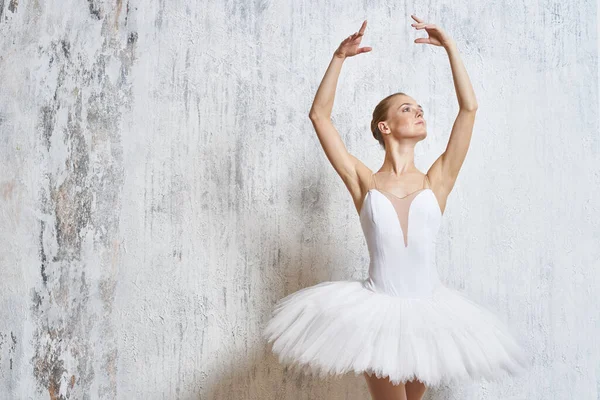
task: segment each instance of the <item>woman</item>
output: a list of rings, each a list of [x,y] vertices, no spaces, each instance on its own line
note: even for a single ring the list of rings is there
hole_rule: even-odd
[[[363,374],[373,399],[420,400],[427,388],[466,378],[482,377],[492,380],[503,375],[514,375],[528,365],[523,349],[506,326],[493,313],[440,282],[435,265],[435,241],[448,196],[453,187],[469,146],[478,105],[472,87],[453,40],[440,28],[412,15],[414,29],[427,31],[429,37],[416,39],[414,43],[423,43],[443,47],[449,56],[459,107],[446,150],[424,175],[414,165],[414,146],[428,135],[423,110],[413,98],[403,93],[395,93],[382,100],[375,108],[371,125],[373,135],[385,149],[385,159],[380,169],[375,173],[348,152],[330,118],[338,78],[343,62],[349,57],[371,51],[370,47],[359,47],[367,22],[363,22],[360,30],[344,40],[335,52],[314,100],[309,116],[326,155],[352,195],[365,236],[370,256],[369,276],[367,280],[325,282],[292,293],[278,302],[264,333],[281,362],[319,373],[337,375],[352,371],[357,375]]]

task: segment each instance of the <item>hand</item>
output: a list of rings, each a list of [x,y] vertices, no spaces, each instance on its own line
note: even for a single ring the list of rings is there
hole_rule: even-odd
[[[430,37],[424,38],[419,38],[415,39],[414,43],[425,43],[443,47],[446,48],[453,43],[452,39],[440,28],[433,24],[424,23],[422,19],[418,18],[414,15],[410,15],[417,23],[410,24],[417,29],[425,29],[429,36]]]
[[[343,40],[334,54],[336,56],[342,58],[350,57],[359,54],[371,51],[373,49],[370,47],[365,47],[359,48],[360,43],[364,34],[366,28],[367,22],[365,19],[359,31],[349,36]]]

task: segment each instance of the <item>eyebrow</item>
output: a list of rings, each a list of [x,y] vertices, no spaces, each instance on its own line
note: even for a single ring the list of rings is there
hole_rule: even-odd
[[[413,105],[413,103],[405,103],[401,104],[398,108],[399,108],[405,105]],[[423,107],[420,105],[417,106],[422,110],[423,110]]]

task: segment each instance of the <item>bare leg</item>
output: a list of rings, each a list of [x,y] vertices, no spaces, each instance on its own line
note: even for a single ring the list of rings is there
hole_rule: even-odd
[[[374,374],[370,377],[365,371],[364,375],[373,400],[407,400],[405,388],[405,384],[393,385],[389,380],[389,378],[377,378]]]
[[[407,398],[407,400],[421,400],[427,388],[424,383],[423,383],[418,380],[414,380],[405,383],[405,387]]]

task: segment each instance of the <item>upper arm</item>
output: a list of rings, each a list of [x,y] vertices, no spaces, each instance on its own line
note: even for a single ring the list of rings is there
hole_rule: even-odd
[[[476,110],[467,110],[461,109],[458,114],[454,123],[446,149],[429,169],[428,174],[433,186],[437,188],[442,195],[446,196],[449,194],[453,187],[467,154],[471,139],[475,120]]]
[[[337,173],[342,179],[355,201],[355,204],[362,196],[364,187],[363,182],[365,182],[364,177],[369,175],[370,169],[359,160],[348,152],[346,147],[330,118],[313,117],[311,120],[321,145],[328,159]]]

